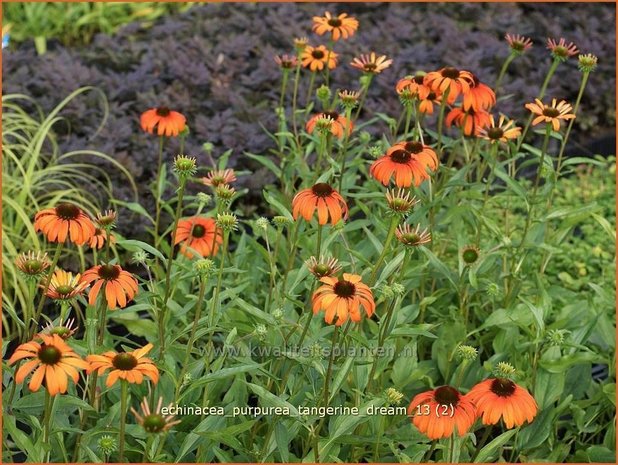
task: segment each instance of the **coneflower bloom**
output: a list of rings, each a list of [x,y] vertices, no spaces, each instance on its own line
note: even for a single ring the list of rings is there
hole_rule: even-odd
[[[466,136],[477,135],[482,128],[487,127],[490,123],[490,114],[484,110],[477,110],[470,109],[466,111],[459,107],[456,107],[450,110],[445,119],[446,124],[449,128],[453,123],[460,128]]]
[[[107,210],[104,212],[98,212],[96,216],[96,222],[101,228],[106,229],[110,229],[114,227],[116,222],[117,214],[114,210]]]
[[[441,105],[441,99],[440,95],[425,86],[423,86],[425,89],[419,87],[418,95],[419,101],[419,111],[424,114],[433,114],[434,109],[434,105]],[[427,89],[427,92],[424,90]]]
[[[206,177],[203,177],[202,180],[203,184],[211,187],[216,188],[222,185],[228,185],[237,180],[235,173],[233,169],[227,169],[223,170],[214,170],[209,172]]]
[[[87,214],[80,208],[73,204],[63,202],[52,208],[42,210],[36,213],[34,224],[35,231],[42,231],[46,236],[48,241],[53,242],[64,242],[67,238],[76,245],[83,245],[91,239],[95,232],[95,225]]]
[[[393,213],[405,215],[411,211],[414,206],[420,201],[408,191],[400,188],[398,190],[392,189],[387,189],[385,196],[389,210]]]
[[[421,230],[420,225],[417,225],[414,229],[408,224],[404,224],[399,226],[398,226],[395,232],[397,238],[400,242],[406,246],[410,246],[415,247],[431,242],[431,235],[427,229]]]
[[[294,69],[297,65],[298,61],[296,56],[292,55],[282,54],[284,55],[278,55],[274,57],[274,60],[281,69],[286,70]]]
[[[479,129],[478,136],[490,141],[492,143],[503,142],[505,143],[512,139],[518,138],[521,134],[521,128],[515,126],[515,122],[512,120],[506,121],[506,117],[502,113],[496,125],[496,123],[493,115],[490,115],[490,121],[489,126]]]
[[[156,127],[157,135],[166,137],[177,136],[186,128],[186,117],[177,111],[173,111],[166,107],[159,107],[147,110],[140,116],[140,124],[142,129],[147,132],[153,134]]]
[[[328,69],[334,69],[337,65],[337,55],[334,51],[330,51],[323,45],[315,47],[307,45],[303,50],[301,56],[301,63],[303,67],[308,68],[313,72],[322,71],[328,63]]]
[[[86,359],[89,365],[87,369],[88,375],[96,370],[99,376],[103,375],[107,370],[112,370],[109,374],[106,381],[106,386],[110,387],[119,379],[123,379],[130,383],[141,384],[144,377],[150,378],[151,381],[156,384],[159,379],[159,371],[152,361],[144,357],[154,346],[150,343],[143,347],[131,352],[124,352],[118,353],[114,351],[109,351],[99,355],[88,355]]]
[[[579,53],[577,46],[571,42],[567,43],[565,39],[561,38],[557,43],[555,39],[549,38],[547,40],[547,49],[550,50],[552,56],[558,60],[565,61],[569,58]]]
[[[442,94],[446,93],[447,89],[449,90],[447,103],[452,104],[461,93],[467,93],[473,81],[472,73],[452,67],[445,67],[440,70],[431,72],[426,75],[424,83],[428,86],[435,92]]]
[[[385,70],[392,64],[393,60],[388,58],[386,55],[377,56],[373,51],[369,54],[362,54],[354,58],[350,65],[366,73],[374,74],[378,74]]]
[[[425,73],[412,76],[410,75],[403,78],[398,81],[395,88],[397,93],[402,94],[405,90],[412,96],[417,95],[420,89],[429,89],[424,83],[425,77]]]
[[[532,47],[533,43],[530,38],[527,38],[518,34],[514,35],[507,33],[505,36],[506,41],[513,52],[519,55],[523,54],[525,52]]]
[[[332,16],[327,10],[323,17],[315,16],[312,18],[314,23],[312,28],[314,32],[320,35],[330,32],[334,41],[337,41],[341,38],[346,39],[352,36],[358,28],[359,24],[357,20],[353,17],[348,16],[345,12],[336,16]]]
[[[313,293],[312,300],[313,313],[316,314],[321,310],[325,310],[325,321],[331,325],[335,320],[335,326],[340,326],[350,319],[354,322],[361,322],[361,306],[369,318],[372,316],[375,310],[375,304],[372,292],[368,286],[361,282],[361,276],[353,274],[344,273],[339,279],[332,277],[323,277],[319,280],[324,284]]]
[[[116,244],[116,239],[114,235],[110,233],[108,234],[106,230],[102,228],[96,228],[94,234],[89,241],[89,246],[94,249],[101,249],[105,244],[109,236],[110,244]]]
[[[68,386],[68,378],[71,377],[76,384],[79,379],[78,369],[88,369],[88,364],[75,353],[59,335],[55,334],[50,335],[40,334],[36,337],[42,342],[35,340],[19,345],[8,361],[9,365],[23,359],[30,359],[19,368],[15,375],[15,382],[19,384],[34,370],[28,388],[33,392],[38,391],[43,381],[50,395],[55,395],[67,392]]]
[[[459,436],[463,437],[474,423],[476,419],[476,411],[474,403],[451,386],[442,386],[435,389],[418,394],[412,400],[408,409],[408,414],[411,418],[412,422],[422,434],[433,440],[450,437],[456,431]]]
[[[318,183],[311,187],[298,192],[292,200],[293,214],[294,220],[301,216],[307,221],[310,221],[317,209],[318,223],[323,226],[329,222],[334,225],[342,219],[347,217],[348,209],[346,202],[340,194],[328,184],[324,183]]]
[[[180,249],[180,253],[191,259],[194,254],[190,249],[195,250],[202,257],[216,255],[220,246],[223,241],[223,235],[221,230],[217,227],[215,219],[200,216],[196,216],[180,220],[176,230],[174,245],[181,244]]]
[[[524,106],[536,116],[532,122],[533,126],[543,122],[548,124],[551,123],[554,131],[559,131],[561,124],[561,120],[575,119],[575,114],[572,113],[572,106],[562,99],[558,104],[556,99],[553,99],[551,105],[545,105],[542,101],[537,98],[534,103],[528,103]]]
[[[53,274],[46,290],[44,285],[40,285],[44,290],[46,296],[54,300],[65,301],[71,300],[82,293],[88,285],[88,283],[81,280],[81,275],[79,274],[74,275],[70,272],[65,271],[61,269],[56,269]]]
[[[502,417],[507,428],[511,428],[522,425],[526,422],[532,422],[537,413],[538,409],[535,399],[531,396],[527,390],[508,379],[504,378],[488,379],[474,386],[466,396],[472,400],[476,406],[478,416],[482,417],[482,423],[486,425],[498,423]]]
[[[52,265],[46,253],[30,251],[20,254],[15,260],[15,265],[17,268],[26,278],[37,279],[43,276],[45,272]]]
[[[370,174],[376,179],[384,185],[388,185],[393,175],[395,176],[395,182],[398,187],[410,187],[413,183],[417,186],[430,177],[426,169],[436,170],[438,164],[438,160],[436,154],[429,146],[425,145],[418,141],[402,141],[395,144],[387,150],[386,154],[377,160],[371,165]]]
[[[317,278],[327,277],[338,273],[341,269],[337,259],[333,257],[326,259],[324,257],[320,257],[318,261],[315,256],[311,256],[308,260],[305,261],[305,264],[311,273]]]
[[[160,433],[168,430],[182,421],[176,420],[174,416],[169,414],[165,415],[161,414],[161,410],[163,399],[159,397],[157,405],[154,411],[151,411],[148,402],[148,398],[145,396],[140,404],[141,412],[139,412],[132,407],[130,409],[136,418],[137,422],[143,427],[146,432],[151,433]],[[168,409],[173,405],[170,402]]]
[[[133,299],[138,291],[138,283],[131,273],[124,270],[118,265],[105,264],[107,265],[97,265],[84,272],[82,279],[84,283],[94,283],[88,293],[88,299],[89,305],[94,305],[98,296],[100,291],[103,289],[107,305],[109,309],[113,310],[118,307],[123,308]]]
[[[73,336],[78,329],[75,322],[75,318],[68,318],[65,323],[61,320],[56,324],[51,323],[47,323],[46,327],[42,330],[42,334],[49,335],[53,335],[55,334],[59,336],[64,340],[66,340]]]
[[[472,75],[473,79],[468,92],[464,92],[463,95],[462,106],[464,110],[472,109],[476,111],[487,110],[496,104],[496,97],[494,92],[490,87],[483,83],[474,75]]]
[[[330,111],[332,112],[324,112],[313,115],[306,124],[306,130],[310,135],[314,131],[318,122],[321,118],[329,118],[333,121],[330,127],[330,131],[335,137],[342,138],[347,132],[348,136],[352,131],[354,126],[353,123],[338,112]]]

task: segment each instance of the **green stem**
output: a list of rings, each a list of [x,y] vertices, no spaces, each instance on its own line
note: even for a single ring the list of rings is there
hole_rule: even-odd
[[[374,286],[378,271],[383,261],[389,250],[388,250],[395,233],[395,231],[398,225],[398,217],[393,215],[391,221],[383,249],[373,269],[372,273],[368,282],[369,286]]]
[[[223,271],[225,262],[225,251],[227,250],[229,237],[229,231],[224,231],[223,245],[220,265],[218,273],[217,282],[213,299],[213,303],[211,309],[209,317],[209,330],[210,328],[208,347],[212,350],[213,342],[214,324],[215,314],[218,304],[219,298],[222,282]]]
[[[504,63],[500,71],[494,87],[496,95],[499,92],[500,86],[503,78],[510,64],[514,59],[517,55],[515,53],[511,53],[507,58]]]
[[[30,340],[36,334],[36,330],[43,307],[45,302],[47,298],[46,294],[50,284],[54,272],[60,257],[61,251],[63,246],[63,242],[58,242],[48,273],[43,282],[45,283],[42,288],[42,293],[34,317],[34,326],[27,331],[28,337]]]
[[[348,107],[345,110],[345,116],[347,123],[345,129],[344,135],[344,139],[343,143],[341,147],[340,157],[340,161],[341,169],[340,167],[339,188],[339,193],[342,193],[343,183],[343,179],[345,171],[348,143],[350,138],[351,128],[351,118],[352,108]]]
[[[363,87],[361,91],[361,96],[360,101],[355,114],[354,118],[355,122],[357,120],[364,105],[370,86],[371,83],[373,79],[373,74],[370,73],[365,76],[369,76],[367,78],[366,84]]]
[[[323,225],[318,224],[317,239],[316,258],[319,262],[320,258],[321,249],[322,235]]]
[[[119,462],[124,462],[125,437],[125,431],[127,411],[128,384],[126,380],[121,380],[121,391],[120,418],[119,441]]]
[[[441,102],[438,120],[438,129],[437,127],[438,132],[437,151],[441,153],[442,147],[442,134],[443,130],[444,116],[448,98],[450,91],[450,85],[445,91],[442,97]]]
[[[287,88],[287,85],[289,77],[289,72],[288,68],[283,70],[283,75],[281,89],[281,93],[279,101],[279,108],[283,109],[283,105],[285,96],[285,92]]]
[[[471,462],[474,462],[479,454],[481,450],[487,441],[489,437],[492,430],[492,425],[489,425],[485,427],[485,429],[484,434],[479,442],[477,442],[476,449],[473,457],[472,458]]]
[[[488,201],[489,193],[492,184],[495,178],[495,170],[497,159],[497,143],[493,143],[490,150],[489,158],[490,158],[489,162],[491,165],[491,171],[488,179],[486,185],[481,208],[481,212],[483,212],[485,208]],[[482,228],[482,223],[480,223],[477,228],[476,245],[481,245],[479,244]]]
[[[154,191],[155,197],[155,212],[154,235],[154,241],[155,247],[158,247],[160,238],[159,237],[159,228],[161,209],[161,200],[162,192],[159,191],[160,178],[162,173],[163,157],[164,136],[160,136],[159,139],[158,150],[158,154],[157,175],[155,181]]]
[[[308,113],[309,104],[310,104],[313,94],[313,90],[315,82],[316,76],[316,72],[312,72],[311,74],[310,81],[307,94],[305,108],[305,115],[309,114]]]
[[[300,79],[300,74],[301,64],[300,57],[297,57],[298,60],[295,72],[293,91],[292,108],[292,121],[293,129],[296,141],[299,146],[298,139],[298,133],[296,113],[297,109],[298,92]]]
[[[49,442],[51,430],[51,413],[52,399],[47,388],[45,390],[44,409],[43,440],[43,444],[49,445]],[[50,451],[46,452],[46,462],[49,461],[49,457]]]

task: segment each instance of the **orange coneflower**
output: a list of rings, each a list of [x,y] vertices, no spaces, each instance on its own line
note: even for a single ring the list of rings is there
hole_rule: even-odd
[[[459,107],[454,107],[447,115],[445,121],[447,126],[450,127],[453,123],[461,129],[466,136],[477,135],[482,128],[487,127],[490,123],[490,115],[487,111],[470,109],[466,111]]]
[[[34,224],[35,231],[42,231],[46,236],[48,241],[53,242],[64,242],[67,238],[77,245],[82,245],[89,241],[95,232],[95,226],[89,216],[76,205],[69,203],[60,203],[56,207],[42,210],[36,213]]]
[[[526,422],[532,422],[537,412],[538,408],[535,399],[531,396],[527,390],[506,378],[495,378],[488,379],[474,386],[467,395],[476,405],[478,416],[482,416],[482,422],[486,425],[498,423],[501,417],[503,419],[507,428],[511,428],[522,425]]]
[[[176,230],[174,246],[181,243],[180,252],[189,258],[193,258],[193,253],[188,249],[190,248],[195,250],[203,257],[217,254],[219,246],[223,243],[222,231],[216,225],[216,221],[212,218],[197,216],[180,220]]]
[[[520,55],[532,47],[533,43],[530,38],[525,37],[518,34],[514,35],[508,33],[504,36],[507,42],[512,51],[518,55]]]
[[[385,186],[389,184],[392,176],[395,175],[395,182],[398,187],[407,187],[411,186],[413,182],[417,186],[421,184],[424,180],[430,178],[427,169],[435,170],[438,165],[438,160],[436,154],[429,146],[425,145],[418,141],[402,141],[395,144],[387,150],[386,154],[374,162],[370,169],[370,174]]]
[[[487,110],[496,104],[496,97],[494,92],[490,87],[483,83],[474,75],[472,75],[473,80],[468,91],[463,93],[463,98],[462,105],[465,111],[466,110],[472,109],[476,111]]]
[[[577,46],[571,42],[567,43],[565,39],[561,38],[557,43],[555,39],[549,38],[547,40],[547,48],[551,53],[553,57],[559,60],[564,61],[573,56],[579,53]]]
[[[420,104],[418,108],[421,113],[426,114],[433,114],[434,108],[434,104],[439,105],[441,104],[441,96],[435,92],[431,90],[425,91],[428,87],[422,86],[426,89],[419,88],[418,95]]]
[[[330,112],[324,112],[313,115],[306,124],[306,131],[311,134],[314,130],[318,121],[323,118],[328,118],[332,120],[332,123],[330,127],[330,131],[335,137],[342,138],[346,132],[348,136],[352,131],[354,126],[352,121],[349,120],[337,112],[332,111]]]
[[[99,355],[88,355],[86,358],[89,364],[87,371],[88,375],[96,370],[99,376],[103,374],[109,369],[113,370],[109,374],[106,381],[106,386],[110,387],[119,379],[123,379],[130,383],[141,384],[145,376],[151,379],[153,383],[157,384],[159,377],[159,371],[152,361],[144,357],[154,346],[150,343],[145,346],[132,352],[126,352],[118,353],[114,351],[109,351]]]
[[[300,214],[306,221],[310,221],[316,209],[318,214],[318,223],[321,225],[328,223],[330,216],[330,223],[334,225],[347,216],[348,208],[346,203],[342,196],[328,184],[324,183],[318,183],[311,187],[298,192],[292,200],[293,214],[294,219],[297,219]]]
[[[34,370],[29,386],[30,391],[38,391],[43,381],[50,395],[54,395],[67,392],[68,386],[68,377],[72,378],[75,384],[79,379],[78,369],[88,369],[88,364],[75,353],[59,335],[55,334],[49,335],[39,333],[38,337],[42,342],[34,340],[19,346],[8,361],[10,365],[21,359],[31,359],[22,365],[15,374],[15,383],[21,383]]]
[[[506,117],[501,114],[497,124],[496,123],[493,115],[490,115],[490,121],[489,126],[479,129],[478,136],[490,141],[491,143],[502,142],[507,142],[511,139],[515,139],[521,135],[521,128],[514,126],[515,122],[512,120],[506,122]]]
[[[237,180],[235,173],[233,169],[226,169],[224,170],[213,170],[208,173],[207,176],[202,178],[203,184],[211,187],[216,188],[222,185],[228,185]]]
[[[102,228],[96,228],[95,233],[92,237],[89,242],[89,246],[92,248],[101,249],[104,245],[109,236],[110,244],[116,244],[116,239],[114,235],[110,233],[108,234],[106,230]]]
[[[564,100],[561,100],[558,104],[556,98],[552,99],[551,105],[545,105],[538,98],[532,103],[528,103],[524,106],[533,113],[532,114],[536,116],[532,122],[533,126],[542,122],[551,123],[554,131],[559,131],[561,125],[560,120],[566,120],[575,118],[575,114],[571,113],[573,107]]]
[[[335,325],[340,326],[350,318],[354,322],[361,322],[361,316],[360,307],[363,307],[368,317],[372,316],[375,310],[375,304],[371,290],[367,285],[361,282],[361,276],[353,274],[343,273],[343,277],[338,279],[333,277],[323,277],[319,279],[324,284],[313,293],[312,300],[313,313],[316,314],[321,310],[325,310],[325,321],[330,324],[337,318]]]
[[[180,420],[175,420],[175,416],[169,414],[165,415],[161,414],[161,410],[163,399],[159,397],[157,405],[154,411],[151,411],[149,405],[147,396],[146,398],[145,396],[140,404],[141,409],[141,413],[136,410],[132,407],[130,409],[136,418],[137,422],[143,427],[146,432],[151,433],[158,433],[166,431],[175,425],[180,423]],[[168,409],[173,405],[170,402]]]
[[[81,280],[81,275],[79,274],[74,275],[70,272],[65,271],[61,269],[56,269],[53,274],[46,290],[44,285],[41,285],[45,292],[46,296],[54,300],[68,301],[72,299],[83,292],[88,285],[88,283]]]
[[[357,29],[359,24],[357,20],[353,17],[348,16],[345,12],[336,16],[332,16],[327,10],[323,17],[315,16],[313,18],[314,23],[312,28],[315,33],[322,35],[328,32],[332,33],[332,38],[335,42],[341,38],[346,39],[354,34]]]
[[[473,82],[473,78],[470,72],[451,67],[446,67],[439,70],[428,73],[425,78],[425,85],[429,86],[435,92],[442,94],[449,90],[447,103],[451,104],[456,100],[460,93],[468,93],[470,86]]]
[[[388,58],[386,55],[377,56],[374,51],[369,54],[362,54],[354,58],[350,65],[366,73],[376,74],[380,73],[386,69],[392,64],[393,60]]]
[[[107,305],[109,309],[114,310],[118,306],[122,308],[126,307],[127,303],[133,299],[138,290],[138,282],[130,273],[124,270],[118,265],[105,264],[92,267],[83,274],[82,281],[86,283],[94,283],[88,294],[89,305],[94,305],[101,289],[103,286]]]
[[[157,135],[170,137],[171,136],[176,136],[186,128],[186,117],[177,111],[173,111],[166,107],[159,107],[147,110],[140,116],[140,123],[143,130],[153,135],[155,127],[157,130]]]
[[[334,51],[330,51],[323,45],[315,47],[307,45],[304,49],[301,55],[301,62],[303,67],[308,68],[313,72],[323,70],[328,62],[328,69],[334,69],[337,64],[337,55]]]
[[[398,81],[395,88],[397,93],[401,94],[406,90],[412,97],[418,94],[420,89],[429,89],[424,83],[425,78],[426,74],[422,73],[423,74],[417,74],[413,76],[409,75],[403,78]]]
[[[418,394],[412,400],[408,409],[408,415],[412,417],[412,422],[420,431],[432,440],[450,437],[456,429],[459,436],[464,436],[476,420],[476,412],[474,403],[451,386],[442,386],[435,389]]]

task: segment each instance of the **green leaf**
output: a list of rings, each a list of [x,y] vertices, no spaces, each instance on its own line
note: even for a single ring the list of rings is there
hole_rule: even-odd
[[[478,455],[474,461],[476,463],[483,463],[494,462],[498,458],[497,454],[503,445],[507,443],[512,436],[517,432],[517,429],[512,429],[502,434],[493,440],[488,444],[481,449]]]
[[[275,395],[268,391],[264,388],[258,385],[251,383],[247,382],[247,386],[261,399],[264,407],[279,407],[283,409],[289,409],[290,415],[292,417],[298,417],[299,413],[296,407],[291,404],[280,397]]]

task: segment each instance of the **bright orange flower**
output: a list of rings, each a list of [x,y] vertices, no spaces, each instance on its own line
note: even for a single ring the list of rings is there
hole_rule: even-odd
[[[34,341],[19,345],[7,363],[11,365],[21,359],[31,359],[23,364],[17,371],[15,375],[15,382],[19,384],[34,370],[29,386],[30,391],[38,391],[43,381],[50,395],[54,396],[58,394],[67,392],[68,386],[68,377],[72,378],[75,384],[79,379],[78,369],[88,369],[88,364],[77,355],[58,334],[40,334],[36,336],[43,342]]]
[[[506,122],[506,117],[501,114],[497,125],[492,114],[490,116],[490,123],[487,127],[481,128],[478,132],[478,136],[490,141],[492,143],[502,142],[506,143],[511,139],[515,139],[521,135],[521,128],[514,126],[515,124],[513,120]]]
[[[426,75],[424,83],[437,93],[444,94],[448,88],[449,91],[447,103],[452,104],[461,93],[468,93],[473,80],[472,73],[452,67],[445,67],[438,71],[431,72]]]
[[[178,136],[186,127],[186,117],[179,112],[173,111],[166,107],[160,107],[147,110],[140,116],[140,123],[143,130],[153,135],[155,127],[157,131],[157,135],[161,136],[172,137]]]
[[[433,114],[434,109],[434,105],[441,105],[441,97],[432,90],[425,91],[427,87],[423,85],[424,89],[419,87],[418,98],[419,96],[419,111],[424,114]]]
[[[89,364],[87,371],[88,375],[96,370],[99,376],[103,375],[108,369],[112,370],[109,374],[106,381],[106,386],[110,387],[119,379],[123,379],[130,383],[141,384],[145,376],[151,379],[153,383],[157,383],[159,379],[159,372],[152,360],[144,357],[154,346],[150,343],[145,346],[132,352],[126,352],[118,353],[114,351],[109,351],[99,355],[89,355],[85,358]]]
[[[319,279],[323,284],[313,293],[312,300],[313,313],[316,314],[321,310],[325,310],[325,322],[332,324],[336,316],[337,318],[335,325],[340,326],[350,319],[354,322],[361,322],[361,313],[360,309],[362,306],[368,317],[372,316],[375,310],[375,304],[371,290],[367,285],[361,282],[361,276],[353,274],[343,273],[343,277],[338,279],[333,277],[323,277]]]
[[[408,409],[408,415],[412,418],[412,422],[420,431],[432,440],[450,437],[456,431],[459,436],[463,437],[474,423],[476,419],[476,411],[474,403],[451,386],[442,386],[435,389],[418,394],[412,400]]]
[[[575,114],[572,113],[572,106],[562,99],[558,104],[556,99],[553,99],[551,105],[544,105],[541,100],[535,98],[535,102],[526,104],[525,107],[532,112],[532,114],[536,116],[532,122],[533,126],[542,122],[551,123],[554,131],[559,131],[560,127],[560,120],[567,120],[575,118]]]
[[[94,305],[100,290],[104,287],[106,302],[109,309],[113,310],[118,307],[123,308],[133,299],[138,291],[138,282],[130,273],[124,270],[118,265],[105,264],[107,265],[98,265],[91,268],[83,274],[82,281],[86,283],[95,282],[89,292],[88,298],[89,305]]]
[[[333,16],[326,10],[324,17],[314,16],[313,19],[314,23],[312,28],[315,33],[322,35],[328,32],[332,33],[332,38],[335,42],[341,38],[346,39],[352,36],[358,28],[359,24],[355,18],[349,16],[345,13],[340,14],[337,16]]]
[[[237,180],[233,169],[226,169],[224,170],[213,170],[208,173],[207,176],[202,178],[203,184],[211,187],[216,188],[222,185],[228,185]]]
[[[522,425],[526,422],[532,422],[537,413],[538,408],[535,399],[531,396],[527,390],[508,379],[504,378],[496,378],[492,379],[488,379],[474,386],[467,395],[476,405],[478,416],[482,416],[482,422],[486,425],[499,423],[501,417],[503,419],[507,428],[511,428]]]
[[[374,51],[369,54],[362,54],[358,57],[355,57],[351,63],[351,66],[356,68],[366,73],[374,74],[378,74],[385,70],[392,64],[393,60],[388,58],[386,55],[377,56]]]
[[[438,164],[438,160],[435,152],[428,146],[416,141],[400,141],[387,150],[386,154],[373,163],[370,169],[370,174],[385,186],[389,184],[394,173],[395,176],[395,182],[398,187],[409,187],[413,183],[417,186],[430,177],[426,169],[436,170]]]
[[[342,115],[334,111],[330,112],[324,112],[313,115],[306,124],[306,131],[311,134],[314,130],[317,122],[320,118],[329,118],[333,120],[330,131],[333,135],[341,139],[347,131],[348,135],[352,132],[354,126],[352,121],[350,121]]]
[[[318,183],[311,187],[298,192],[293,199],[292,203],[294,219],[297,219],[300,214],[306,221],[310,221],[316,209],[318,214],[318,223],[321,225],[327,224],[330,216],[330,223],[334,225],[347,216],[348,209],[345,201],[341,195],[329,185],[325,183]]]
[[[407,90],[411,96],[417,95],[420,89],[424,88],[430,90],[424,83],[425,78],[426,74],[418,74],[414,76],[407,76],[399,80],[396,85],[396,90],[398,94],[402,94],[403,92]]]
[[[447,115],[445,119],[446,124],[449,128],[453,123],[460,128],[461,128],[465,136],[478,135],[480,130],[490,125],[490,115],[487,111],[483,110],[476,111],[472,109],[465,111],[459,107],[454,107]]]
[[[78,207],[70,203],[60,203],[54,208],[45,209],[36,213],[34,224],[35,231],[42,231],[46,236],[48,241],[53,242],[64,242],[67,238],[76,245],[82,245],[89,241],[95,233],[95,225],[87,214]]]
[[[479,81],[475,75],[472,75],[473,81],[468,92],[464,92],[462,104],[464,110],[472,109],[476,111],[487,110],[496,104],[496,97],[494,91],[487,85]]]
[[[215,219],[198,216],[180,220],[176,230],[174,246],[181,243],[180,252],[189,258],[193,258],[193,253],[188,248],[195,249],[202,257],[216,255],[219,247],[223,241],[222,231],[217,227]]]
[[[307,45],[302,52],[301,57],[301,63],[303,67],[308,68],[313,72],[322,71],[328,62],[329,69],[334,69],[337,65],[337,55],[334,51],[330,51],[323,45],[315,47]]]
[[[70,272],[65,271],[61,269],[56,269],[52,276],[48,287],[45,293],[46,296],[54,300],[60,300],[65,301],[70,300],[81,294],[88,285],[88,283],[81,281],[81,274],[76,274],[75,276]],[[44,290],[45,286],[40,285]]]
[[[92,237],[89,242],[89,246],[92,248],[101,249],[105,245],[108,235],[105,229],[101,228],[96,228],[95,233]],[[111,242],[109,244],[116,244],[116,239],[114,235],[110,233],[109,237]]]

